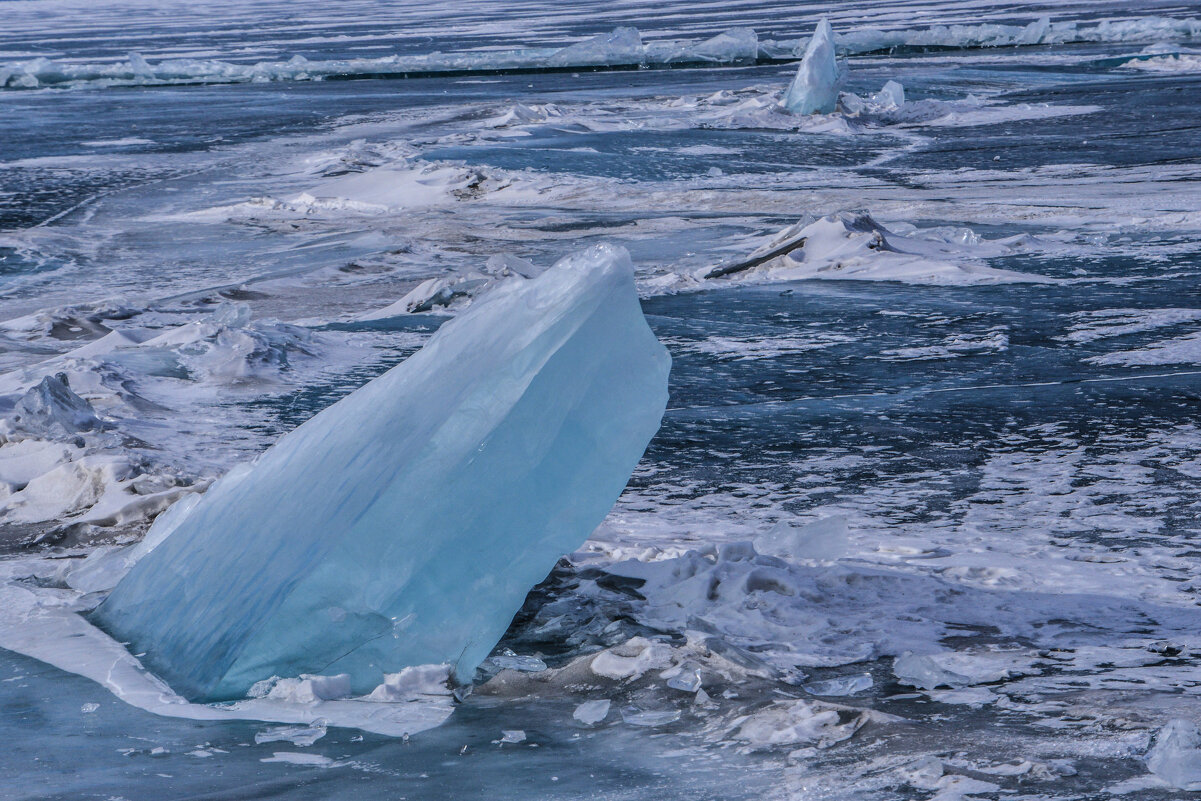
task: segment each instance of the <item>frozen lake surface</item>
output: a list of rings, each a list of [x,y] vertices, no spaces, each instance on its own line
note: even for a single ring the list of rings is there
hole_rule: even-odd
[[[1201,415],[1201,6],[1185,2],[825,2],[420,4],[232,2],[9,0],[0,4],[0,614],[0,798],[912,799],[1179,798],[1201,780],[1201,752],[1162,731],[1172,719],[1201,722]],[[151,519],[421,347],[433,331],[498,282],[604,241],[630,250],[646,318],[674,360],[664,423],[607,521],[532,593],[468,695],[408,695],[404,716],[339,699],[315,700],[286,682],[237,708],[171,705],[119,646],[77,620],[104,597],[104,561],[141,537]],[[798,117],[777,108],[819,19],[831,21],[844,74],[838,112]],[[58,417],[37,411],[64,385],[80,402]]]

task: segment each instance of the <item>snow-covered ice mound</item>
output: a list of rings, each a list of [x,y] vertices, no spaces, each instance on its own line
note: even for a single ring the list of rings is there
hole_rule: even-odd
[[[891,281],[935,285],[963,285],[1026,282],[1051,282],[1048,278],[990,267],[980,262],[977,254],[967,254],[944,242],[936,242],[894,234],[865,213],[839,213],[807,223],[803,221],[780,232],[774,239],[745,258],[711,268],[702,274],[705,279],[741,280],[761,282],[807,279]]]
[[[352,691],[364,693],[404,666],[447,663],[468,677],[502,635],[531,587],[544,577],[561,555],[579,546],[608,512],[658,426],[666,404],[669,356],[648,328],[638,303],[628,254],[620,248],[598,246],[566,258],[536,279],[509,279],[440,331],[418,353],[285,436],[250,467],[218,482],[164,540],[139,560],[95,613],[95,618],[179,692],[196,700],[243,698],[252,685],[273,676],[347,673]]]

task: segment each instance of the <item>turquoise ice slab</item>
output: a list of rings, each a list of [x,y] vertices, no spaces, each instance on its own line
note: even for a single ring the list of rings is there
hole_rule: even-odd
[[[467,677],[500,639],[531,587],[545,576],[560,556],[579,547],[611,508],[659,425],[665,408],[670,357],[646,324],[636,295],[628,253],[603,244],[570,256],[534,280],[511,279],[436,333],[421,351],[284,436],[246,471],[236,471],[215,485],[166,539],[140,560],[92,616],[183,696],[207,702],[242,697],[254,682],[274,676],[349,673],[354,692],[368,692],[387,674],[415,664],[448,663]]]

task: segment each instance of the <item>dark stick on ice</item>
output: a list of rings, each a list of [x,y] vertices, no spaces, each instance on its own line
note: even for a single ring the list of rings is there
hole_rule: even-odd
[[[724,277],[751,269],[778,257],[785,255],[805,245],[807,237],[800,236],[758,255],[752,256],[746,259],[719,265],[708,272],[703,278],[711,279]]]

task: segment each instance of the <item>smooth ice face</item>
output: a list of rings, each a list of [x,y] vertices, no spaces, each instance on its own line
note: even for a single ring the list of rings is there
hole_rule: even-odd
[[[841,77],[835,55],[834,35],[829,22],[824,19],[819,22],[805,51],[796,75],[780,104],[788,111],[797,114],[831,113],[835,111],[838,99],[838,87]]]
[[[274,676],[349,674],[353,692],[364,693],[406,666],[446,663],[468,677],[502,635],[531,587],[546,575],[560,556],[580,546],[617,498],[659,424],[666,404],[670,358],[644,322],[626,251],[601,245],[567,258],[537,278],[508,280],[439,331],[421,351],[285,436],[250,468],[217,483],[164,541],[143,557],[94,614],[97,621],[182,694],[196,700],[241,698],[254,682]]]

